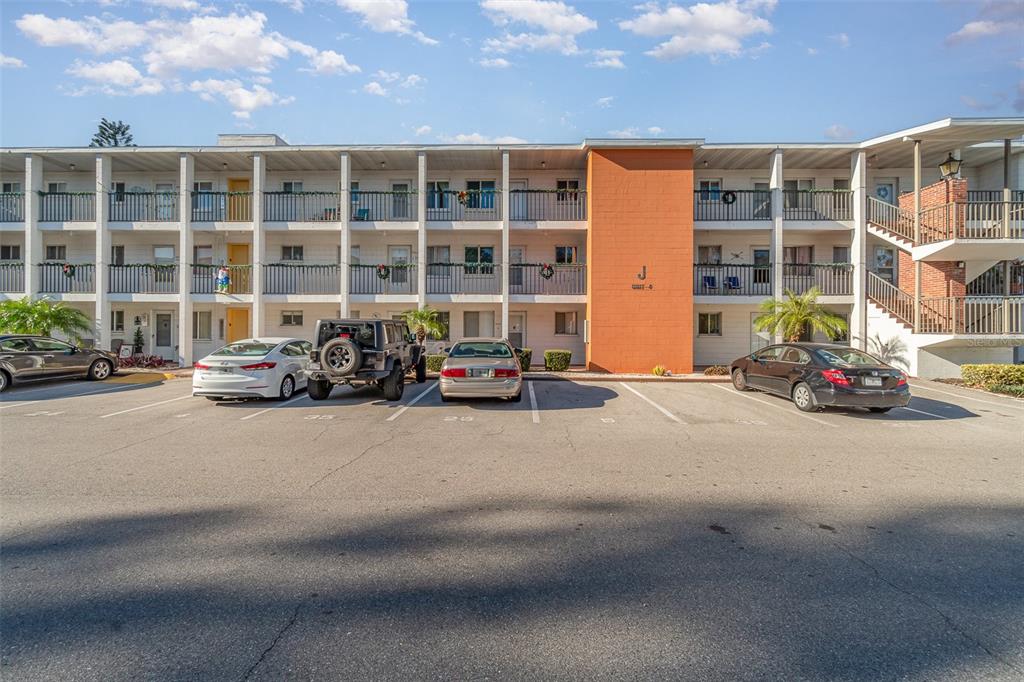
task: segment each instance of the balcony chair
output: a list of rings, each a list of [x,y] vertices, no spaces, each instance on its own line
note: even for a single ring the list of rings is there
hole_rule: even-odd
[[[741,289],[740,277],[736,276],[727,276],[725,279],[725,286],[727,290],[737,290]]]
[[[708,275],[704,275],[702,278],[702,287],[704,290],[713,289],[718,289],[717,280],[716,276]]]
[[[370,220],[370,208],[358,208],[353,213],[353,220],[358,221],[366,221]]]

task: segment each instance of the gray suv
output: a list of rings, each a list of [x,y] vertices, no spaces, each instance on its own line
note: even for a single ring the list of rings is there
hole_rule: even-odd
[[[404,393],[405,374],[414,373],[417,383],[426,381],[426,354],[423,346],[418,343],[403,321],[364,319],[329,319],[317,321],[314,348],[311,352],[307,388],[310,398],[314,400],[327,400],[333,385],[363,386],[374,385],[381,389],[386,400],[399,401]]]
[[[50,337],[26,335],[0,335],[0,392],[6,390],[10,385],[59,378],[86,377],[92,380],[105,380],[117,371],[117,358],[113,353],[97,349],[82,348]]]

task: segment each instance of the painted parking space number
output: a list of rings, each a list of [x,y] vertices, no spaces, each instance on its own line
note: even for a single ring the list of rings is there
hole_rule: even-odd
[[[615,423],[615,418],[605,417],[606,418],[601,418],[602,423],[610,424]]]
[[[322,415],[313,414],[304,416],[304,420],[310,421],[319,420],[330,420],[334,419],[334,415]]]
[[[473,421],[473,416],[447,416],[443,418],[443,421],[448,422],[469,422]]]
[[[753,420],[737,419],[734,423],[745,425],[749,425],[766,426],[767,422],[760,420]]]

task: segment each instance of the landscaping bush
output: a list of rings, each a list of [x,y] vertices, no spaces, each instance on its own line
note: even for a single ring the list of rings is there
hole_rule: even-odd
[[[994,384],[987,387],[987,390],[996,393],[1003,394],[1019,398],[1024,398],[1024,385],[1012,385]]]
[[[448,356],[444,354],[435,354],[433,355],[427,355],[426,359],[427,371],[434,373],[440,373],[442,365],[444,361]]]
[[[720,365],[716,365],[707,367],[703,372],[704,375],[709,376],[727,376],[730,372],[728,367]]]
[[[529,371],[532,359],[532,349],[528,348],[521,348],[515,350],[523,372]]]
[[[564,371],[569,368],[572,354],[569,350],[548,350],[544,352],[544,365],[546,370],[551,371]]]
[[[992,391],[994,386],[1019,386],[1024,387],[1024,365],[998,364],[966,364],[961,367],[962,378],[966,384],[983,388]]]
[[[667,368],[662,365],[657,365],[652,369],[652,373],[656,376],[664,376],[667,372]]]

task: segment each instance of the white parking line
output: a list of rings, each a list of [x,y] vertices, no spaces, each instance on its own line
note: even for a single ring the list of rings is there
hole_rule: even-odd
[[[435,382],[422,392],[420,393],[408,403],[403,406],[396,412],[386,419],[387,422],[393,421],[403,414],[408,408],[415,404],[439,385]]]
[[[527,382],[529,396],[531,405],[532,419],[533,423],[538,424],[540,423],[540,417],[537,405],[534,388],[532,382]]]
[[[908,407],[901,407],[896,409],[901,409],[913,412],[920,414],[945,420],[952,419],[949,417]]]
[[[89,395],[114,392],[134,388],[139,388],[138,384],[122,385],[112,387],[106,387],[94,390],[46,399],[40,399],[21,402],[12,402],[9,404],[4,404],[0,405],[0,410],[33,405],[39,403],[51,403],[60,400]]]
[[[270,411],[284,406],[301,399],[307,398],[309,394],[302,394],[304,395],[295,396],[287,401],[278,403],[270,407],[240,418],[240,421],[245,421],[256,417]]]
[[[190,392],[189,394],[166,400],[139,406],[116,412],[100,416],[99,418],[103,419],[124,414],[146,409],[157,406],[193,397]]]
[[[1024,402],[1020,405],[1014,405],[1006,403],[981,399],[969,396],[936,389],[926,386],[922,386],[916,383],[911,385],[913,389],[919,389],[933,392],[957,398],[970,400],[981,403],[1014,409],[1024,410]],[[1014,400],[1012,397],[1007,400]]]
[[[784,407],[758,398],[746,393],[742,393],[718,384],[710,384],[714,387],[740,397],[746,398],[770,407],[783,410],[790,415],[805,418],[820,424],[834,428],[838,427],[838,425],[813,417],[800,411],[796,411],[796,407]]]
[[[685,423],[674,414],[627,384],[623,382],[619,382],[621,386],[622,386],[639,397],[646,402],[654,407],[668,418],[677,423],[683,424]]]

